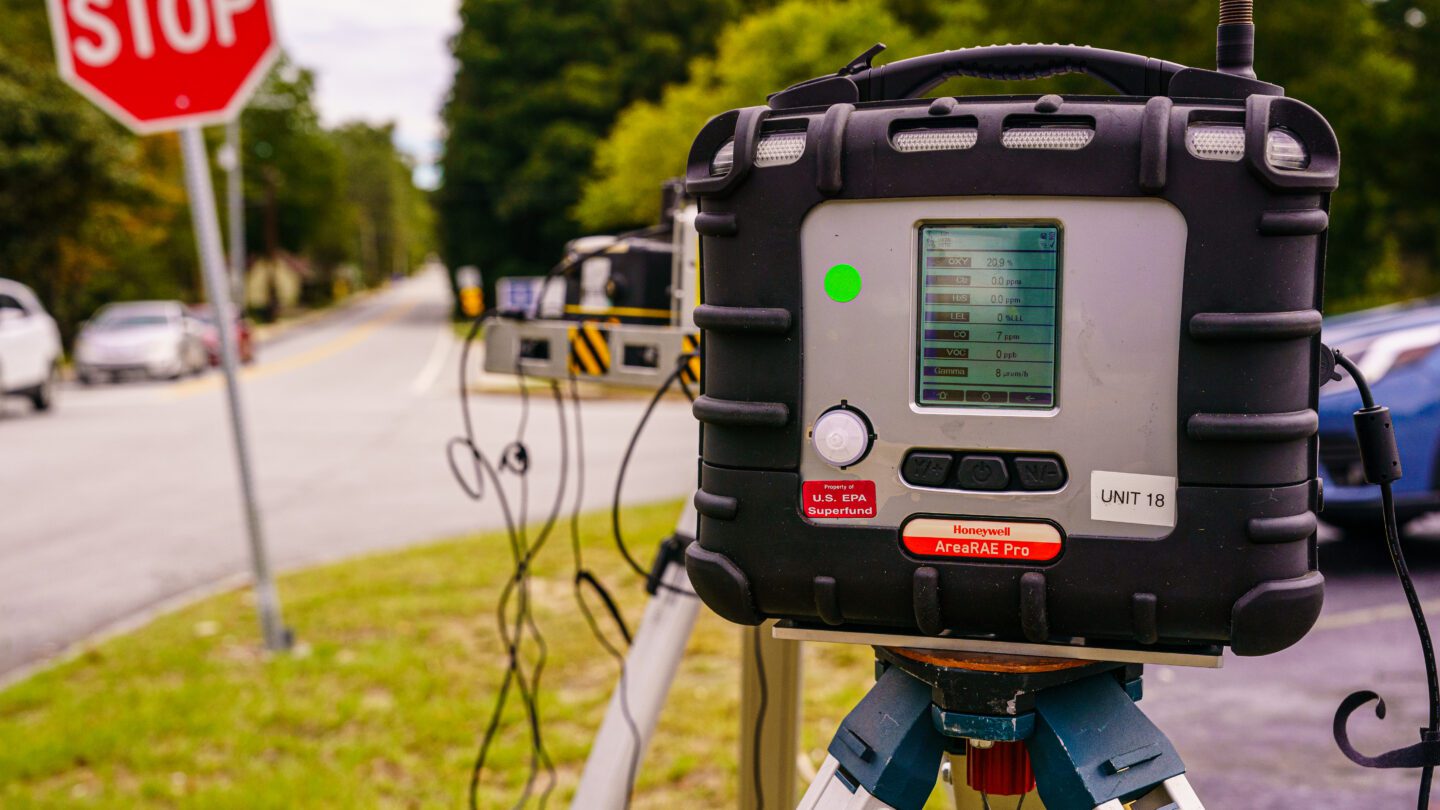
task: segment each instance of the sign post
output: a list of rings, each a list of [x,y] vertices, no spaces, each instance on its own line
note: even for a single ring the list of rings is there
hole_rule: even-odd
[[[234,327],[235,317],[202,126],[232,122],[279,55],[269,0],[47,0],[60,74],[70,85],[138,134],[179,130],[187,189],[204,285],[215,316],[263,636],[268,650],[283,651],[292,644],[291,632],[285,627],[264,541],[240,397]]]
[[[217,163],[226,173],[226,212],[229,241],[228,252],[231,291],[238,311],[244,312],[246,297],[244,276],[247,262],[245,243],[245,223],[242,155],[240,125],[237,118],[226,123],[226,142],[217,153]]]

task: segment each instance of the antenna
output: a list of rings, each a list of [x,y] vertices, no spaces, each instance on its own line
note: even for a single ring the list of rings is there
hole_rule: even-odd
[[[1217,69],[1221,72],[1255,80],[1254,62],[1255,44],[1254,5],[1253,0],[1220,0],[1220,12],[1217,33]]]

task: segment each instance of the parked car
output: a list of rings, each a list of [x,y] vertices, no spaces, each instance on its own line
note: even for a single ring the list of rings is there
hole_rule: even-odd
[[[82,328],[75,345],[75,367],[78,380],[87,385],[102,379],[137,374],[153,378],[173,379],[203,371],[208,364],[200,323],[188,314],[184,305],[177,301],[115,303],[104,306]]]
[[[1440,508],[1440,350],[1440,298],[1418,301],[1327,319],[1323,331],[1324,342],[1355,360],[1371,384],[1377,403],[1390,408],[1404,475],[1394,486],[1397,513],[1402,523]],[[1378,487],[1366,484],[1353,429],[1353,412],[1362,406],[1358,391],[1348,378],[1320,389],[1320,455],[1325,504],[1322,519],[1343,529],[1379,528],[1381,503]]]
[[[190,312],[194,318],[200,322],[202,339],[211,366],[219,366],[221,355],[218,330],[216,327],[213,308],[208,305],[198,305],[190,307]],[[232,334],[236,345],[239,362],[250,365],[254,359],[253,324],[241,314],[235,318],[235,326]]]
[[[0,396],[15,395],[28,397],[38,411],[50,410],[54,401],[54,386],[62,353],[59,331],[55,322],[29,288],[17,282],[0,279]]]

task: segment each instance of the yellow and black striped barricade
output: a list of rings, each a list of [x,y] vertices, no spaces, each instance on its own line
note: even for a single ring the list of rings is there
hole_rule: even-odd
[[[652,326],[585,321],[540,320],[522,321],[494,317],[486,320],[484,336],[485,353],[484,368],[489,373],[520,374],[545,379],[567,379],[573,374],[578,380],[622,386],[654,387],[674,370],[682,355],[695,354],[687,363],[681,377],[689,384],[697,384],[700,371],[698,335],[672,326]]]

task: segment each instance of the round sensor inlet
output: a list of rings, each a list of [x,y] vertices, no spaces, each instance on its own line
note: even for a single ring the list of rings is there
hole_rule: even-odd
[[[813,432],[813,443],[817,451],[828,463],[841,468],[847,467],[860,461],[869,452],[871,441],[869,427],[863,417],[851,409],[838,408],[825,413],[816,421]]]

